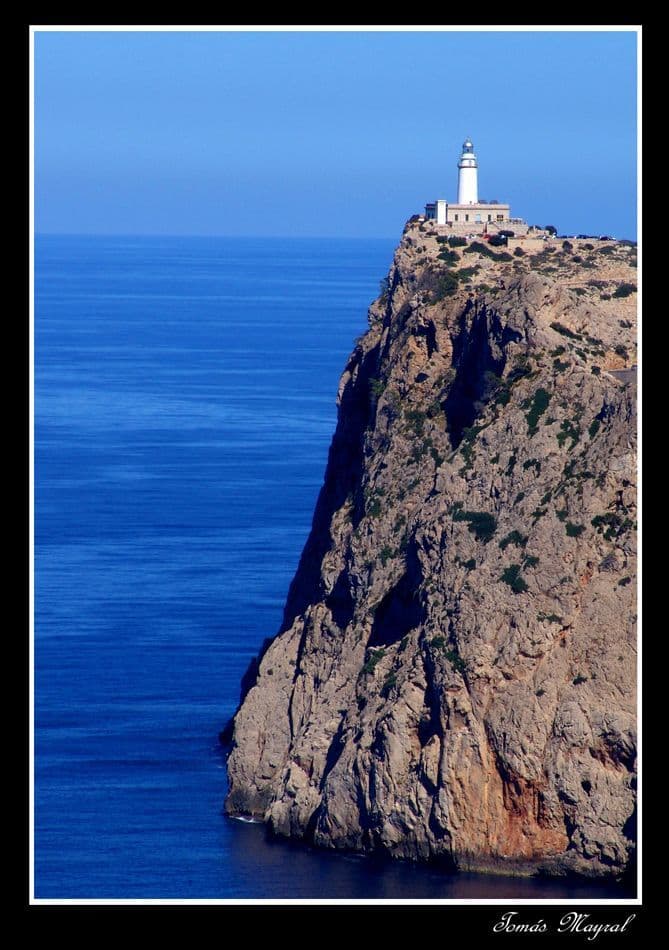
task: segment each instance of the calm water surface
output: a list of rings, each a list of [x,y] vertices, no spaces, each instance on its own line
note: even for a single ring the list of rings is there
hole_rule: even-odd
[[[237,704],[241,675],[265,637],[277,632],[289,583],[306,539],[334,428],[336,385],[355,338],[366,329],[366,311],[392,258],[394,241],[42,237],[36,247],[35,500],[35,895],[44,898],[510,898],[626,896],[590,885],[450,875],[424,868],[321,853],[266,839],[264,828],[228,819],[221,813],[227,779],[216,735]]]

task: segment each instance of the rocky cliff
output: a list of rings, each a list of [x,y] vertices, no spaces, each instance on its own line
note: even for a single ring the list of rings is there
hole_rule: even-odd
[[[636,249],[616,242],[549,241],[535,254],[473,241],[453,248],[431,223],[411,219],[405,229],[381,295],[369,311],[370,328],[358,342],[344,371],[338,393],[339,418],[310,534],[288,595],[282,628],[246,674],[241,705],[230,727],[228,814],[260,817],[276,833],[330,848],[377,851],[408,859],[440,859],[460,869],[600,875],[619,873],[630,861],[635,833],[635,433],[634,373],[619,372],[635,365]]]

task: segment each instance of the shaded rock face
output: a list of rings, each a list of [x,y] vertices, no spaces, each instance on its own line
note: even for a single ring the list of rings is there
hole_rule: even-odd
[[[634,365],[636,293],[615,289],[635,282],[634,250],[608,241],[609,252],[579,246],[511,259],[490,257],[469,246],[450,253],[433,227],[410,221],[395,254],[386,292],[370,309],[370,328],[349,358],[338,392],[339,418],[310,535],[287,598],[282,628],[249,672],[232,730],[226,811],[262,818],[274,832],[329,848],[376,851],[407,859],[440,859],[453,868],[598,875],[621,873],[632,857],[635,804],[635,432],[635,387],[610,373]]]

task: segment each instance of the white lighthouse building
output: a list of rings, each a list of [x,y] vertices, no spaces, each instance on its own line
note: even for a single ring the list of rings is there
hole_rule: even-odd
[[[478,162],[471,139],[467,138],[463,143],[461,156],[458,162],[458,180],[457,203],[450,203],[445,199],[439,199],[426,205],[425,218],[435,221],[437,225],[444,225],[455,233],[481,233],[485,231],[492,233],[504,228],[510,222],[522,226],[526,224],[519,219],[510,219],[510,205],[494,201],[479,201],[478,192]]]
[[[478,203],[478,183],[477,179],[478,169],[477,160],[473,150],[473,144],[468,137],[463,144],[463,150],[458,165],[459,172],[458,177],[458,192],[457,203],[462,205]]]

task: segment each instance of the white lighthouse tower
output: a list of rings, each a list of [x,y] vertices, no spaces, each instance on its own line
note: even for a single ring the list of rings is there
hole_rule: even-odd
[[[458,165],[458,193],[457,202],[459,205],[478,204],[477,168],[477,159],[474,153],[472,141],[468,137],[463,144],[463,150]]]
[[[425,219],[434,221],[438,227],[446,227],[451,233],[464,235],[475,234],[491,234],[503,229],[506,222],[510,222],[510,205],[493,200],[480,202],[478,196],[478,164],[471,140],[467,138],[463,144],[462,151],[458,164],[458,195],[456,204],[441,198],[425,205]],[[514,232],[520,233],[520,229],[528,227],[520,219],[514,218]]]

